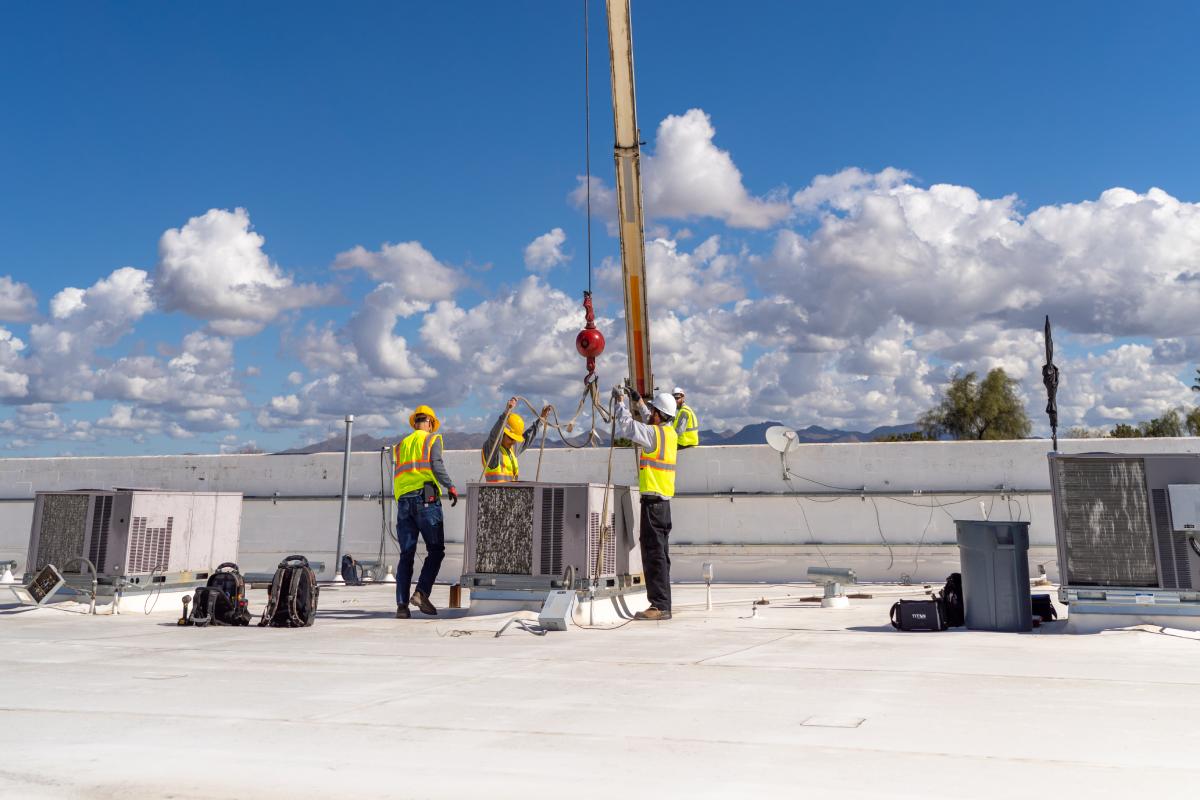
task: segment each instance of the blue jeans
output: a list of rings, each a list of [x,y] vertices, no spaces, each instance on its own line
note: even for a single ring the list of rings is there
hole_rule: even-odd
[[[421,493],[416,493],[397,499],[397,522],[396,529],[401,551],[396,578],[397,582],[396,593],[398,607],[408,607],[413,570],[419,535],[424,540],[427,553],[417,583],[417,590],[429,596],[445,555],[445,544],[442,507],[439,501],[427,505]]]

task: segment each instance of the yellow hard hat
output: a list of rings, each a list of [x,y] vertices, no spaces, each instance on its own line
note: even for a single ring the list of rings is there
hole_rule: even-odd
[[[525,423],[523,419],[519,414],[511,413],[507,419],[504,434],[515,440],[521,440],[525,431]]]
[[[432,420],[432,432],[437,432],[440,427],[440,422],[432,408],[427,405],[420,405],[414,410],[409,419],[411,428],[416,429],[416,417],[419,415],[424,415],[428,417]]]

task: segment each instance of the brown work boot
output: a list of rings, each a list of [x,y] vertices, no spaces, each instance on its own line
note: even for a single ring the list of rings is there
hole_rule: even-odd
[[[634,616],[634,620],[657,621],[662,621],[671,619],[672,615],[670,611],[662,611],[654,607],[651,607],[645,610],[637,612]]]
[[[407,606],[398,606],[395,613],[395,618],[400,619],[411,619],[411,613]]]
[[[423,613],[427,615],[437,615],[438,611],[425,594],[419,590],[412,593],[410,600],[410,604],[415,605]]]

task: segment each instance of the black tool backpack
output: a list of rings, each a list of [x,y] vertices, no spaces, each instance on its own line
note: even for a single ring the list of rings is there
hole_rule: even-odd
[[[953,573],[947,577],[947,581],[940,595],[944,608],[945,622],[948,627],[961,627],[965,625],[965,607],[961,573]]]
[[[202,627],[209,625],[246,626],[250,623],[251,615],[248,609],[244,581],[239,571],[238,565],[232,562],[225,562],[220,565],[208,579],[206,587],[197,589],[194,594],[191,611],[186,624]]]
[[[285,627],[307,627],[313,624],[317,610],[319,589],[315,575],[304,555],[291,555],[280,562],[268,591],[268,602],[258,626]]]
[[[364,567],[349,554],[345,554],[342,556],[340,572],[343,579],[347,585],[355,586],[362,585],[364,581]]]

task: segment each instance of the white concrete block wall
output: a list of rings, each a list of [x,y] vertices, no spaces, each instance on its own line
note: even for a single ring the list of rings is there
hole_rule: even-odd
[[[790,554],[813,559],[812,542],[859,554],[868,577],[881,578],[920,574],[919,565],[896,566],[920,546],[919,560],[946,549],[928,547],[954,542],[954,519],[1030,519],[1036,564],[1051,558],[1054,539],[1046,458],[1049,441],[958,442],[801,445],[787,457],[790,470],[825,484],[856,490],[840,494],[800,478],[784,483],[779,454],[764,445],[696,448],[680,455],[673,538],[682,556],[714,554],[741,559],[746,569],[757,553],[773,552],[770,580],[780,579],[779,559]],[[268,571],[282,555],[299,552],[332,565],[336,537],[342,454],[289,456],[266,455],[0,459],[0,560],[13,558],[25,565],[34,491],[122,486],[181,490],[242,491],[247,497],[243,512],[241,558],[245,571]],[[352,456],[346,550],[371,559],[379,551],[379,453],[357,453]],[[608,450],[546,450],[541,477],[561,482],[604,481]],[[1143,440],[1080,440],[1059,442],[1062,452],[1200,453],[1200,438]],[[447,467],[459,485],[479,479],[478,451],[447,451]],[[620,484],[637,481],[632,452],[615,452],[613,479]],[[464,520],[462,503],[455,510],[446,505],[447,540],[461,544]],[[522,476],[533,478],[539,455],[535,449],[521,457]],[[442,578],[455,574],[462,547],[452,545]]]

